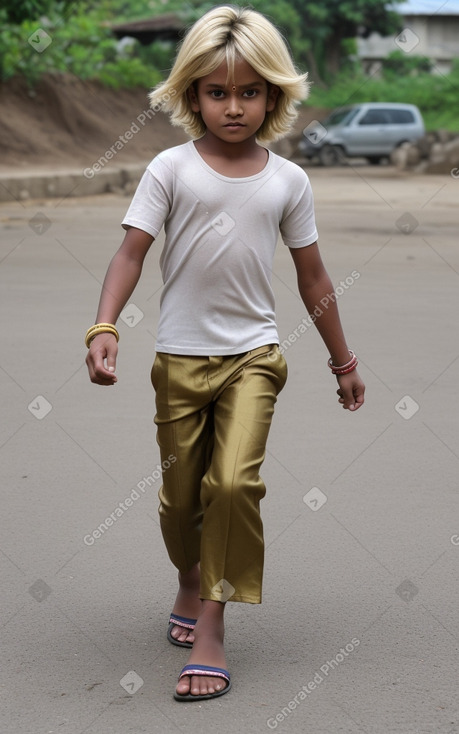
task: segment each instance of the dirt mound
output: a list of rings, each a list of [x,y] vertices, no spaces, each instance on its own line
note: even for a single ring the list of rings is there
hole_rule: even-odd
[[[24,79],[16,78],[0,85],[0,124],[2,131],[0,142],[0,171],[18,171],[39,168],[53,170],[72,167],[90,167],[107,151],[112,150],[113,155],[106,163],[107,167],[139,162],[147,162],[159,151],[186,141],[187,137],[183,131],[170,125],[168,117],[161,113],[154,114],[149,108],[146,89],[111,90],[93,82],[86,82],[71,76],[48,74],[34,90],[29,90]],[[296,125],[294,135],[298,135],[302,128],[313,119],[321,119],[323,111],[304,108]],[[278,148],[281,154],[289,155],[293,146],[281,142]]]
[[[186,140],[184,133],[170,125],[165,115],[152,113],[148,106],[147,89],[110,90],[96,83],[88,83],[70,76],[48,75],[38,85],[35,90],[30,91],[21,77],[0,85],[0,123],[2,130],[0,141],[0,167],[24,169],[33,167],[60,168],[74,165],[89,166],[113,146],[116,153],[116,164],[148,160],[158,151]]]

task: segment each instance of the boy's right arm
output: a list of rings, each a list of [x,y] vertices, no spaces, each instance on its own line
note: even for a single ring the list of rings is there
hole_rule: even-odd
[[[95,323],[109,323],[114,325],[132,293],[140,277],[144,260],[154,238],[146,232],[131,226],[127,231],[122,244],[110,263],[103,285],[97,315]],[[101,333],[91,341],[86,360],[91,381],[101,385],[113,385],[117,380],[115,373],[116,361],[118,346],[114,335],[107,333]]]

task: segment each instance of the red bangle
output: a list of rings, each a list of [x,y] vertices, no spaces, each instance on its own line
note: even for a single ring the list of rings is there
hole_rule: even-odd
[[[354,364],[347,369],[345,370],[338,370],[333,372],[334,375],[339,376],[347,374],[355,370],[357,366],[358,362],[357,359]]]
[[[354,370],[358,363],[357,357],[353,351],[349,349],[349,354],[351,355],[351,359],[346,363],[344,365],[338,366],[333,365],[332,359],[330,358],[327,363],[329,367],[334,375],[341,375],[346,374]]]

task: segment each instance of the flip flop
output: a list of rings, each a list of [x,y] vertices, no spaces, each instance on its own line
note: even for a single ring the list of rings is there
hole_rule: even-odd
[[[196,675],[222,678],[227,681],[227,685],[224,689],[207,694],[193,695],[191,693],[183,694],[174,693],[174,699],[178,701],[194,701],[215,698],[225,694],[230,690],[231,684],[230,675],[228,671],[222,668],[203,665],[195,665],[189,664],[183,668],[179,676],[179,682],[182,677]]]
[[[192,648],[193,643],[187,642],[182,642],[176,639],[171,635],[171,631],[174,626],[178,626],[188,630],[193,630],[196,624],[197,620],[180,616],[172,613],[169,620],[169,626],[167,632],[167,639],[174,645],[187,648]]]

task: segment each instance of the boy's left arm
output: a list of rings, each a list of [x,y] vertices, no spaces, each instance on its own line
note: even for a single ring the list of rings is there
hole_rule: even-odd
[[[333,365],[340,366],[349,362],[350,354],[344,335],[340,320],[332,283],[324,266],[316,243],[299,248],[289,248],[297,271],[299,292],[309,314],[313,314],[315,310],[319,309],[321,315],[314,314],[316,326],[330,354]],[[339,402],[346,409],[354,411],[361,407],[364,401],[365,386],[355,369],[348,374],[337,376],[339,387],[337,391]]]

